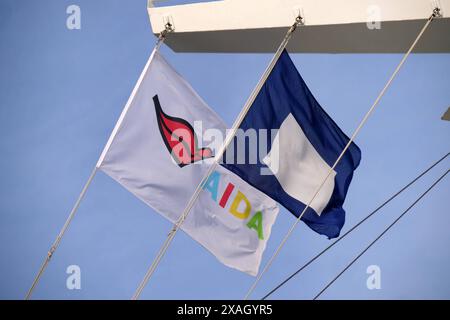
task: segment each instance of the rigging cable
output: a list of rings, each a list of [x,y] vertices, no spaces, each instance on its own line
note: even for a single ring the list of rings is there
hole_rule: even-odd
[[[325,253],[335,245],[356,229],[374,215],[381,209],[393,200],[416,182],[436,166],[440,163],[447,158],[450,153],[447,154],[434,163],[394,194],[380,205],[374,210],[347,231],[340,237],[328,246],[302,266],[290,275],[264,296],[261,300],[265,300],[289,281],[305,269],[312,263]]]

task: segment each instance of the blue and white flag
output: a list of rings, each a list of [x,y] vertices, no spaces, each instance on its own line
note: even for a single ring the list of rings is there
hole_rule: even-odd
[[[313,96],[298,72],[286,51],[284,51],[247,114],[240,127],[243,132],[253,129],[257,131],[273,132],[273,135],[256,135],[257,142],[256,147],[257,151],[244,139],[239,141],[239,136],[235,137],[224,156],[222,165],[237,174],[249,183],[281,204],[298,217],[323,181],[347,143],[349,139],[321,107]],[[302,218],[305,223],[315,231],[331,238],[338,237],[345,220],[345,213],[342,207],[355,169],[360,163],[361,151],[353,142]],[[237,150],[240,143],[245,152],[245,162]],[[266,155],[261,157],[261,145],[267,145]],[[259,156],[255,162],[249,160],[256,151]]]

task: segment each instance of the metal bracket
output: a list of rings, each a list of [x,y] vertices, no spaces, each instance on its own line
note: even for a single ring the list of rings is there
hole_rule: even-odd
[[[163,18],[163,23],[165,27],[165,30],[170,30],[170,32],[173,32],[175,29],[174,20],[173,22],[173,17],[170,15],[164,15]]]
[[[304,15],[304,11],[302,7],[298,6],[297,6],[293,8],[294,17],[293,15],[293,17],[297,23],[297,25],[304,25],[305,23]]]
[[[170,19],[167,19],[165,23],[165,29],[160,32],[158,38],[158,42],[157,40],[156,46],[159,46],[163,42],[167,35],[168,34],[174,31],[174,28],[173,23],[170,22]],[[170,17],[172,16],[167,16]]]
[[[442,18],[443,16],[443,12],[442,7],[440,3],[440,0],[431,0],[430,3],[431,7],[433,11],[433,17],[436,18]]]

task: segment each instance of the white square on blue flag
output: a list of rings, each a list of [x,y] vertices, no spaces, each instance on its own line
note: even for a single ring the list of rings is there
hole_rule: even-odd
[[[313,96],[292,62],[287,52],[283,52],[241,124],[239,129],[245,131],[250,129],[257,130],[278,131],[274,137],[270,137],[267,156],[260,159],[255,163],[237,161],[237,157],[230,149],[239,143],[238,138],[231,143],[224,156],[222,165],[229,169],[285,207],[298,217],[312,198],[330,171],[332,166],[350,140],[321,107]],[[343,205],[354,171],[360,163],[361,153],[355,142],[351,144],[347,151],[334,169],[302,218],[305,223],[315,231],[333,238],[338,236],[345,221]],[[263,137],[258,135],[257,147],[264,145]],[[250,153],[248,144],[244,142],[243,150]],[[268,169],[274,174],[261,174]],[[258,154],[263,153],[258,149]]]

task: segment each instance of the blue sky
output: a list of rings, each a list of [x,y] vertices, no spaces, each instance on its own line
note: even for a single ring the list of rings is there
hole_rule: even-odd
[[[0,185],[0,299],[22,299],[51,244],[59,231],[99,155],[155,43],[149,24],[145,0],[122,1],[116,0],[42,0],[0,0],[0,166],[2,170]],[[103,173],[99,172],[67,233],[35,292],[35,299],[126,299],[130,298],[171,227],[168,222]],[[439,119],[450,104],[450,54],[422,54],[412,55],[356,141],[363,153],[362,163],[356,172],[344,207],[347,212],[346,230],[418,173],[450,150],[450,124]],[[324,294],[322,298],[337,299],[450,298],[450,251],[449,178],[434,190]],[[291,54],[292,59],[317,99],[346,133],[351,134],[401,59],[400,55],[366,55]],[[252,277],[221,265],[212,255],[183,233],[179,233],[159,268],[142,294],[143,299],[241,299],[252,282]],[[271,58],[269,54],[191,54],[175,53],[163,46],[162,53],[230,126]],[[277,299],[310,299],[349,261],[441,174],[450,166],[448,158],[425,178],[329,253],[273,295]],[[259,298],[289,274],[328,244],[328,240],[300,224],[271,268],[255,291],[254,298]],[[295,218],[283,208],[276,223],[264,257],[266,262]],[[81,266],[82,290],[67,290],[66,285],[66,267],[73,264]],[[68,30],[66,8],[72,4],[81,6],[82,30]],[[367,290],[366,267],[377,264],[381,269],[381,290]]]

